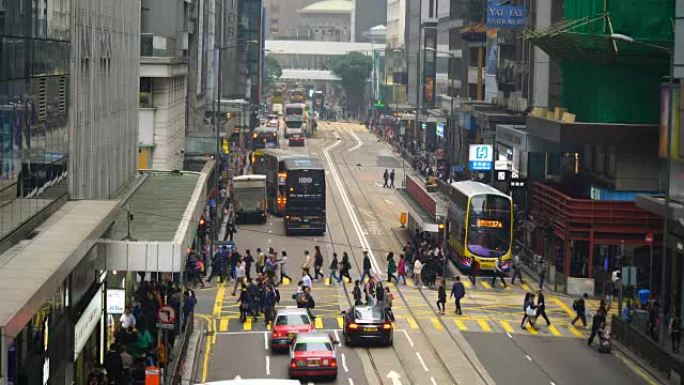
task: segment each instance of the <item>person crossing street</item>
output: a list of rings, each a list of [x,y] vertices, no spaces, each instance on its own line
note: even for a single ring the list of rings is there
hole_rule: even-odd
[[[367,250],[363,250],[363,262],[362,269],[363,267],[363,272],[360,278],[361,282],[364,282],[364,279],[368,276],[369,280],[373,277],[371,275],[371,271],[372,265],[371,260]]]
[[[492,277],[491,286],[494,287],[496,286],[496,278],[500,278],[501,281],[504,288],[508,287],[504,279],[504,273],[501,258],[500,256],[495,262],[495,268]]]
[[[465,295],[465,288],[463,284],[460,279],[460,276],[457,276],[455,281],[452,286],[450,297],[453,297],[455,301],[455,308],[456,308],[455,312],[462,316],[461,300]]]
[[[324,279],[325,275],[322,272],[321,270],[324,263],[324,259],[319,246],[315,246],[314,249],[315,249],[314,256],[314,280],[319,280],[319,277]]]
[[[383,188],[389,188],[389,173],[387,169],[386,168],[383,174],[383,179],[384,181]]]

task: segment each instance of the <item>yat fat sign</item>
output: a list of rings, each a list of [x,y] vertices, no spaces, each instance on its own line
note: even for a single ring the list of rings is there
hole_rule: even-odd
[[[527,9],[523,6],[503,5],[507,2],[504,0],[489,0],[487,10],[487,28],[504,29],[512,29],[524,27],[527,23]]]

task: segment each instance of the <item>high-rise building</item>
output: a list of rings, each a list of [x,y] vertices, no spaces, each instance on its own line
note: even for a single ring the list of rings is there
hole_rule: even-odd
[[[297,40],[301,39],[298,27],[301,25],[301,16],[297,11],[321,0],[289,0],[285,1],[279,0],[264,0],[264,7],[266,11],[266,15],[265,26],[267,39],[271,40],[275,39],[280,40]]]
[[[371,41],[371,37],[368,36],[368,31],[372,28],[381,25],[386,25],[388,18],[388,0],[353,0],[354,4],[352,18],[352,28],[353,32],[352,37],[352,41],[363,42],[367,42]]]

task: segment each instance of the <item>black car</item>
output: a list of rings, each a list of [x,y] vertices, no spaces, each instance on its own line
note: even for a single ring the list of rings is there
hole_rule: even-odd
[[[353,345],[357,344],[379,342],[390,347],[393,342],[393,326],[388,313],[384,307],[364,306],[353,306],[348,310],[343,312],[343,334],[346,345]]]

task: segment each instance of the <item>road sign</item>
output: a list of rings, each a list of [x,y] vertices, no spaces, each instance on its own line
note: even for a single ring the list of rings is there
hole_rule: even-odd
[[[473,171],[490,171],[492,170],[494,154],[493,148],[491,145],[481,144],[469,145],[469,169]]]
[[[175,322],[176,318],[176,313],[174,309],[170,306],[167,305],[160,308],[158,312],[158,322],[162,324],[172,324]]]

